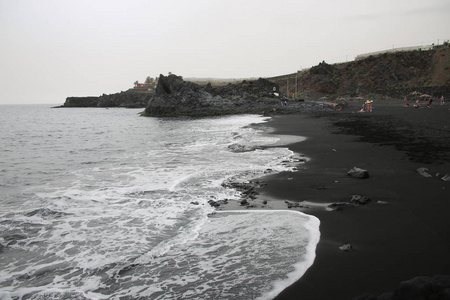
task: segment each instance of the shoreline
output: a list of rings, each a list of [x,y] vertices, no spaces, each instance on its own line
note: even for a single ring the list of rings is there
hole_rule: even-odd
[[[273,129],[268,134],[295,136],[306,136],[306,140],[288,145],[289,150],[309,158],[307,162],[299,166],[298,171],[271,174],[258,179],[268,183],[257,190],[259,194],[256,201],[267,200],[266,209],[288,209],[282,199],[303,204],[303,208],[292,208],[320,219],[321,238],[316,249],[316,257],[314,263],[299,280],[279,294],[275,299],[351,299],[369,293],[375,297],[384,293],[394,291],[401,282],[419,276],[450,275],[450,220],[446,220],[450,211],[450,182],[439,179],[446,174],[450,174],[450,112],[447,106],[435,106],[431,109],[403,108],[403,101],[375,101],[374,113],[356,113],[360,103],[353,103],[344,111],[309,113],[275,116],[264,125]],[[354,206],[340,206],[338,210],[327,209],[328,204],[347,202],[352,195],[360,195],[371,199],[369,204]],[[368,170],[370,176],[367,180],[348,177],[347,172],[355,166]],[[426,167],[433,176],[428,178],[418,174],[417,168]],[[346,244],[351,244],[351,251],[343,251],[338,248]],[[224,206],[225,210],[234,208]]]
[[[310,241],[306,247],[305,246],[306,252],[305,260],[299,261],[293,265],[294,269],[292,272],[288,273],[286,278],[276,280],[272,282],[274,284],[271,290],[258,297],[258,299],[273,299],[288,287],[295,283],[300,275],[300,279],[314,262],[315,256],[315,249],[320,239],[319,225],[320,221],[315,217],[300,211],[283,209],[260,209],[235,209],[219,210],[214,213],[220,216],[222,214],[247,214],[245,213],[254,214],[281,214],[285,213],[292,214],[297,214],[309,220],[302,223],[302,227],[307,231],[310,237]]]

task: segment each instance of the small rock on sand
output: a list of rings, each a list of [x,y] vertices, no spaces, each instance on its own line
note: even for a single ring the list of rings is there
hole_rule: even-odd
[[[364,178],[369,178],[369,174],[368,171],[357,167],[353,167],[347,174],[347,175],[355,178],[366,179]]]
[[[422,167],[420,168],[419,168],[416,170],[417,172],[418,173],[424,177],[425,177],[429,178],[433,176],[427,172],[430,171],[426,168]]]
[[[352,251],[352,247],[351,244],[344,244],[340,246],[339,245],[339,249],[343,251],[348,252]]]

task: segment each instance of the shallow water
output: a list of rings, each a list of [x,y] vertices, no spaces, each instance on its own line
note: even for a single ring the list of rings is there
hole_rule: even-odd
[[[265,148],[280,139],[264,135],[249,123],[264,123],[268,119],[253,115],[248,115],[195,119],[182,118],[174,119],[143,118],[138,116],[138,110],[85,108],[51,109],[45,106],[0,106],[2,111],[0,173],[2,194],[0,210],[0,294],[6,299],[178,299],[270,299],[294,280],[298,279],[314,259],[314,250],[319,236],[317,219],[300,213],[276,211],[215,212],[207,200],[239,199],[239,192],[221,185],[225,180],[244,181],[260,176],[269,169],[273,172],[293,170],[282,161],[293,160],[294,154],[285,147]]]

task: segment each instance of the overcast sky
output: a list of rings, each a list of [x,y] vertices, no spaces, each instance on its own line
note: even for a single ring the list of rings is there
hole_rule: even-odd
[[[186,77],[240,78],[249,77],[267,77],[292,73],[297,70],[315,65],[324,60],[329,63],[346,62],[359,54],[393,48],[435,43],[450,39],[450,0],[444,0],[286,0],[268,1],[246,0],[68,0],[0,0],[0,104],[45,103],[63,104],[67,96],[95,96],[123,91],[131,88],[136,80],[143,82],[147,76],[155,77],[169,72]]]

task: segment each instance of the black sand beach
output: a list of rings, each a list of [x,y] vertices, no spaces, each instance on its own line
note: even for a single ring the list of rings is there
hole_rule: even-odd
[[[435,105],[431,108],[405,108],[403,101],[375,101],[373,112],[358,113],[361,103],[353,103],[342,111],[276,116],[268,124],[275,129],[275,134],[297,135],[306,136],[306,141],[290,145],[290,149],[311,159],[296,172],[271,175],[264,178],[269,184],[260,190],[261,198],[272,199],[269,203],[287,199],[305,204],[309,208],[294,208],[320,218],[321,239],[317,247],[315,262],[302,278],[279,295],[276,300],[293,299],[350,299],[369,293],[375,296],[395,290],[401,282],[419,276],[450,275],[450,182],[440,179],[450,172],[450,106]],[[338,202],[348,202],[352,195],[362,195],[371,199],[370,203],[357,206],[344,206],[338,210],[326,209],[327,205]],[[366,179],[358,179],[347,176],[347,172],[354,166],[368,170],[370,177]],[[423,177],[416,170],[422,167],[428,168],[431,177]],[[349,252],[338,249],[342,244],[350,244],[352,248]]]

